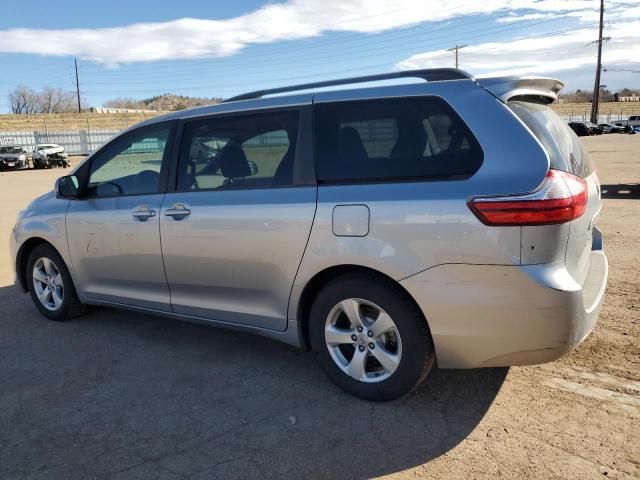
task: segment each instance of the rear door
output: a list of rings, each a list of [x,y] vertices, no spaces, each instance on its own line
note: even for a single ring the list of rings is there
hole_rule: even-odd
[[[306,246],[316,207],[316,190],[310,131],[310,106],[245,113],[229,114],[185,121],[181,141],[175,191],[167,194],[162,207],[160,222],[164,263],[171,294],[173,312],[196,317],[275,330],[285,330],[287,322],[287,308],[292,285]]]

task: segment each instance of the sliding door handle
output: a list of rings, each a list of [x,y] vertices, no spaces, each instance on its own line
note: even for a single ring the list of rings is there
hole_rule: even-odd
[[[165,211],[165,215],[173,218],[176,220],[180,220],[185,217],[189,215],[191,211],[186,205],[179,203],[174,205],[170,208]]]
[[[145,221],[155,216],[156,214],[155,210],[151,209],[148,205],[142,205],[133,210],[132,215],[135,218],[141,221]]]

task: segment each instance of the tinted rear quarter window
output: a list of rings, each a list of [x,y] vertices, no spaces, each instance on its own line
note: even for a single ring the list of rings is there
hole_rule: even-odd
[[[350,182],[454,178],[467,178],[478,170],[483,160],[483,153],[479,144],[463,121],[445,101],[438,97],[411,97],[316,104],[314,121],[317,161],[317,175],[320,182]]]
[[[534,103],[513,101],[508,103],[509,107],[532,132],[543,146],[549,155],[551,168],[568,172],[586,179],[593,171],[593,167],[589,153],[570,126],[563,120],[548,106]]]

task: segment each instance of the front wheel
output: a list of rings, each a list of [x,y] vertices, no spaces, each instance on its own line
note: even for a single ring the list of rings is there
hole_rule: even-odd
[[[328,284],[316,297],[310,312],[310,341],[322,368],[329,377],[341,388],[351,394],[368,400],[379,401],[393,400],[410,392],[426,377],[434,362],[435,355],[430,333],[423,315],[408,294],[392,281],[375,275],[357,273],[342,276]]]
[[[27,278],[30,294],[35,305],[44,316],[53,320],[65,320],[76,317],[86,312],[86,308],[78,299],[72,280],[64,261],[57,251],[51,245],[43,244],[36,247],[31,253],[27,262]]]

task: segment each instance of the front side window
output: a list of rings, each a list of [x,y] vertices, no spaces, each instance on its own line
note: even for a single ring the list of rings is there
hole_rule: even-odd
[[[223,116],[189,122],[185,127],[182,141],[178,177],[178,190],[196,190],[258,188],[284,186],[292,184],[292,179],[299,119],[299,113],[295,111],[280,111],[276,112]]]
[[[407,180],[434,177],[468,177],[478,170],[483,160],[483,153],[477,141],[463,121],[444,100],[436,97],[401,98],[319,104],[315,106],[315,130],[318,179],[322,181],[362,181]]]
[[[138,134],[131,134],[121,142],[116,142],[112,147],[101,153],[92,160],[89,177],[89,192],[90,196],[104,197],[126,195],[137,195],[158,193],[160,189],[160,172],[170,130],[170,126],[165,125],[157,127],[146,128]]]

